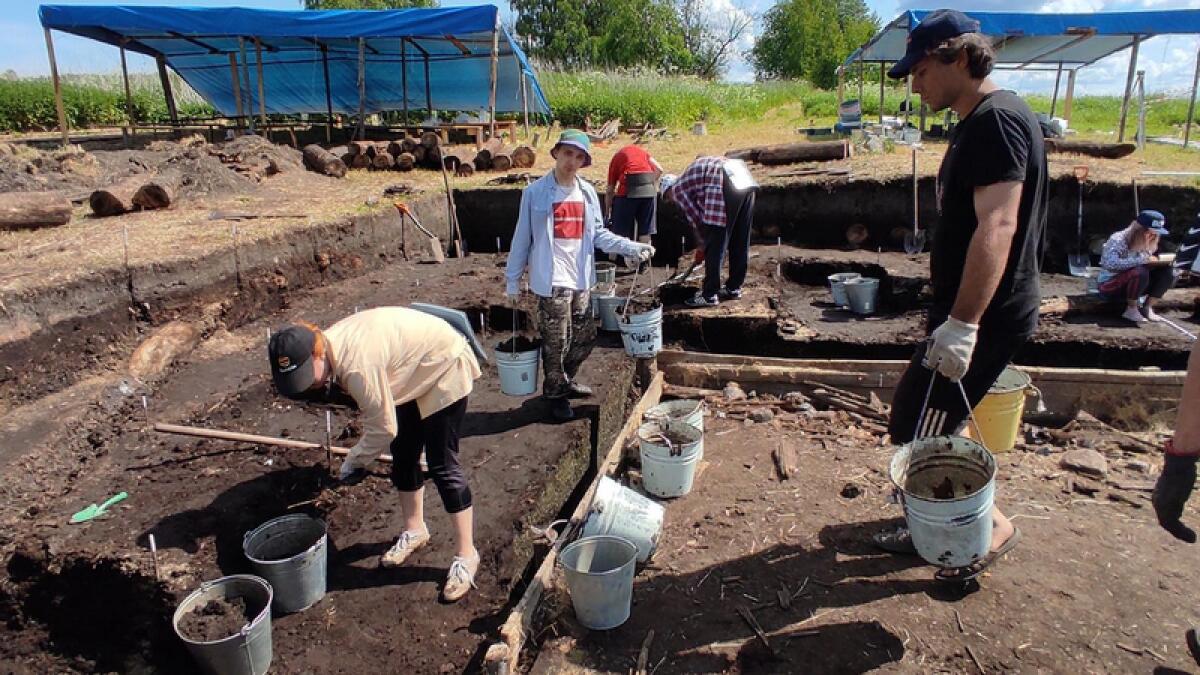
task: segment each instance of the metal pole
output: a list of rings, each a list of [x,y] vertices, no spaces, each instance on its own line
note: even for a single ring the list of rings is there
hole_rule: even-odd
[[[1063,116],[1066,120],[1069,128],[1071,122],[1073,103],[1073,98],[1077,69],[1071,69],[1068,73],[1067,86],[1064,104]]]
[[[1063,67],[1061,60],[1058,64],[1050,111],[1049,115],[1052,119],[1055,115],[1060,84]]]
[[[50,29],[46,28],[44,33],[55,96],[56,109],[59,127],[62,137],[62,143],[64,147],[69,146],[69,131],[59,76]]]
[[[525,137],[529,138],[530,133],[529,122],[528,95],[527,90],[526,75],[523,69],[520,69],[521,77],[521,88],[524,130],[525,130]]]
[[[1141,37],[1135,35],[1132,48],[1119,121],[1118,138],[1118,142],[1124,142],[1125,138],[1125,128],[1128,114],[1128,110],[1136,71],[1137,59]]]
[[[260,38],[255,37],[256,67],[256,72],[258,83],[258,92],[260,116],[263,126],[267,126],[267,116],[265,104],[265,87],[263,77],[262,47]]]
[[[1198,49],[1197,56],[1196,65],[1185,127],[1184,140],[1184,147],[1187,148],[1190,140],[1190,132],[1194,116],[1197,94],[1197,87],[1200,82],[1200,49]]]
[[[239,37],[238,41],[242,64],[242,80],[244,84],[246,92],[245,99],[245,110],[247,118],[247,127],[250,132],[254,132],[255,128],[251,100],[250,80],[247,53],[244,39]]]
[[[327,113],[326,134],[327,144],[332,142],[333,112],[332,105],[328,58],[328,49],[326,45],[322,44],[320,48],[322,55],[322,63],[323,67],[325,91]]]
[[[178,112],[173,93],[166,65],[165,56],[159,55],[155,58],[169,116],[174,127],[178,127],[179,123],[178,116]]]
[[[880,66],[880,77],[879,100],[879,123],[882,127],[884,119],[884,88],[886,76],[885,68],[887,63],[881,61]]]
[[[129,129],[129,136],[133,135],[136,123],[134,114],[130,84],[127,66],[126,50],[125,45],[128,39],[122,39],[119,48],[125,98],[127,118],[127,122]],[[126,146],[128,146],[130,138],[126,137]]]
[[[359,38],[358,43],[358,80],[359,98],[357,137],[361,140],[365,140],[365,105],[366,101],[365,60],[365,38]]]
[[[1145,71],[1138,71],[1137,76],[1138,112],[1138,119],[1135,138],[1139,150],[1144,149],[1145,139],[1146,108],[1144,83]]]
[[[238,71],[236,54],[230,52],[229,59],[231,72],[232,86],[235,98],[237,122],[240,126],[240,119],[243,115],[243,110],[242,95]]]
[[[430,62],[428,52],[424,56],[424,68],[426,95],[427,110],[430,118],[434,117],[433,116],[432,98],[431,89]]]
[[[406,41],[404,38],[401,38],[402,83],[403,110],[404,120],[403,124],[407,126],[409,123],[408,85],[408,77]]]
[[[494,27],[491,51],[490,76],[489,111],[489,119],[490,125],[489,138],[495,138],[495,124],[497,83],[498,69],[498,48],[499,33],[498,28]]]

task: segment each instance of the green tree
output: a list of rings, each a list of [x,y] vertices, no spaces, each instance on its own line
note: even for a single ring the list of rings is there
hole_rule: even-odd
[[[302,0],[303,7],[307,10],[361,9],[377,10],[392,9],[423,8],[438,7],[438,0]]]
[[[782,0],[766,13],[763,33],[752,51],[752,58],[759,78],[804,78],[821,88],[833,88],[837,83],[836,69],[853,50],[868,40],[879,29],[879,20],[868,8],[863,0]]]
[[[683,28],[671,0],[509,0],[516,17],[515,27],[530,55],[548,63],[567,68],[647,66],[672,70],[688,70],[692,61],[683,37]]]

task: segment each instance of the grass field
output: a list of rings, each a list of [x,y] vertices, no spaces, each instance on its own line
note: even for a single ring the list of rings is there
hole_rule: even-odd
[[[817,89],[800,80],[752,83],[727,83],[641,72],[541,72],[539,79],[556,117],[564,125],[581,125],[587,116],[596,124],[618,116],[625,125],[651,124],[682,129],[699,120],[720,125],[759,121],[772,114],[781,123],[796,126],[831,123],[836,118],[837,98],[835,91]],[[119,73],[66,76],[64,90],[69,121],[73,128],[119,125],[125,121],[125,102]],[[0,132],[47,130],[57,126],[52,87],[46,77],[0,81]],[[1071,126],[1084,135],[1108,135],[1116,129],[1120,111],[1119,96],[1088,96],[1075,99]],[[1187,112],[1187,100],[1149,97],[1146,132],[1152,136],[1181,136]],[[130,77],[135,113],[140,121],[164,122],[168,116],[156,74],[136,74]],[[211,107],[176,75],[171,77],[182,117],[206,116],[212,113]],[[890,86],[885,91],[884,112],[896,115],[904,98],[903,88]],[[877,83],[865,84],[864,116],[878,116]],[[1026,98],[1035,111],[1049,112],[1049,96],[1034,95]],[[858,86],[852,82],[846,87],[846,97],[856,96]],[[1131,135],[1136,121],[1136,109],[1131,109],[1128,131]]]

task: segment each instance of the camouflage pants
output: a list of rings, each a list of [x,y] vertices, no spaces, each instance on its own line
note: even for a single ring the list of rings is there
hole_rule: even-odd
[[[589,290],[578,291],[554,286],[551,297],[539,297],[538,310],[538,323],[542,341],[543,397],[550,399],[561,398],[568,396],[570,382],[583,362],[592,351],[596,338],[596,328],[591,311]]]

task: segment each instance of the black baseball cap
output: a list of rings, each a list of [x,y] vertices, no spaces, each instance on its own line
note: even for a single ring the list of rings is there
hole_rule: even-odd
[[[285,396],[295,397],[310,388],[314,381],[313,348],[316,342],[316,335],[311,329],[297,325],[291,325],[274,333],[269,342],[269,356],[274,383],[279,392]]]
[[[932,12],[910,30],[907,40],[907,48],[904,57],[888,71],[888,76],[894,79],[906,77],[914,66],[932,50],[945,40],[968,33],[978,32],[981,24],[960,11],[949,9],[939,9]]]

